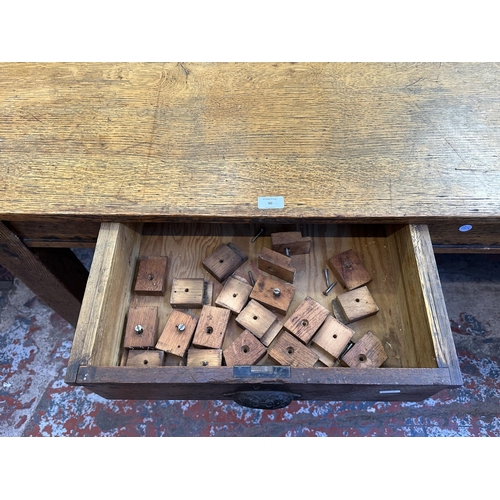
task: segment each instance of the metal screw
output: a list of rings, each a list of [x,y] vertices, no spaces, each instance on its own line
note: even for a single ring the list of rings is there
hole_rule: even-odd
[[[273,292],[274,296],[279,297],[281,292],[280,293],[280,289],[278,288],[274,288]]]
[[[209,365],[208,364],[208,361],[202,361],[202,365],[205,366]]]
[[[336,281],[332,283],[323,293],[325,296],[328,295],[328,294],[333,288],[336,284],[337,283]]]
[[[149,274],[147,278],[149,279],[147,280],[151,280],[149,281],[153,280],[153,274]]]
[[[182,324],[177,325],[177,329],[180,331],[184,331],[186,327],[185,326],[185,325],[181,323]]]
[[[326,282],[326,286],[329,287],[330,285],[328,269],[326,268],[325,267],[324,272]]]
[[[143,327],[140,325],[136,325],[134,329],[137,334],[141,335],[144,331]]]
[[[290,250],[287,246],[285,249],[285,253],[289,258],[290,254]]]
[[[255,285],[255,281],[253,276],[252,271],[248,271],[249,276],[251,285],[253,286]]]
[[[255,242],[258,237],[264,232],[264,228],[261,228],[260,230],[254,237],[251,241],[251,243]]]

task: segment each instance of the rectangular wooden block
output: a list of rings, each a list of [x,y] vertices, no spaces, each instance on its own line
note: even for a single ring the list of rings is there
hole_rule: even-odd
[[[223,282],[249,258],[231,243],[227,244],[222,244],[211,254],[203,260],[202,265],[212,276],[220,282]]]
[[[200,347],[216,349],[220,349],[222,346],[231,312],[230,310],[213,306],[203,306],[197,325],[192,343],[193,347]]]
[[[293,336],[284,331],[280,335],[272,346],[268,350],[269,357],[277,363],[281,365],[306,368],[307,367],[313,367],[320,357],[309,349]]]
[[[216,300],[215,304],[228,309],[237,314],[239,314],[248,301],[252,288],[248,283],[245,283],[240,279],[229,277],[226,281],[222,290]]]
[[[372,277],[364,266],[355,252],[351,249],[338,254],[328,260],[328,264],[337,279],[341,285],[351,291],[372,281]]]
[[[179,357],[183,357],[190,346],[198,320],[198,319],[186,313],[180,311],[174,310],[170,315],[159,339],[156,344],[156,348]]]
[[[238,324],[252,333],[258,338],[262,338],[271,327],[277,320],[277,316],[255,300],[250,300],[247,305],[235,319]]]
[[[388,357],[380,341],[372,332],[368,331],[342,358],[342,361],[347,364],[347,366],[355,368],[379,368],[388,358]]]
[[[134,288],[135,293],[142,295],[164,295],[166,287],[167,265],[167,257],[155,256],[151,256],[143,259],[139,259],[137,265],[138,268]]]
[[[271,234],[272,246],[272,250],[286,255],[286,250],[288,247],[289,255],[305,254],[310,252],[311,244],[311,237],[303,237],[300,231],[298,232],[280,232]]]
[[[307,344],[318,330],[329,315],[330,314],[328,310],[310,297],[308,295],[299,305],[294,312],[289,318],[284,325],[283,327],[305,344]]]
[[[288,283],[261,274],[260,273],[250,294],[250,298],[255,300],[279,314],[286,315],[291,302],[295,294],[295,287]]]
[[[345,323],[348,324],[375,314],[380,311],[367,287],[363,286],[354,290],[338,295],[336,299],[335,299],[345,319]]]
[[[244,330],[223,352],[224,359],[227,366],[246,365],[253,365],[263,358],[267,351],[266,347],[248,330]]]
[[[353,336],[355,332],[333,317],[329,315],[318,331],[311,340],[311,343],[324,351],[334,358],[338,359],[345,348]]]
[[[266,247],[264,247],[258,257],[258,268],[263,271],[289,283],[293,283],[296,271],[296,269],[291,266],[291,258],[274,251]]]
[[[283,327],[283,323],[279,321],[275,321],[271,326],[267,332],[260,338],[260,342],[267,347],[270,345],[281,331]]]
[[[180,308],[185,309],[196,308],[201,309],[205,305],[211,305],[213,287],[213,283],[210,283],[201,278],[184,278],[182,279],[175,279],[173,280],[170,303],[173,308]]]
[[[165,354],[163,351],[153,350],[130,350],[127,357],[126,366],[143,367],[145,368],[157,366],[163,366],[164,362]]]
[[[154,348],[157,338],[158,312],[158,308],[154,306],[138,306],[129,308],[125,331],[124,346],[127,349]]]
[[[200,367],[216,367],[222,365],[222,349],[200,349],[192,348],[188,350],[187,357],[187,366]]]

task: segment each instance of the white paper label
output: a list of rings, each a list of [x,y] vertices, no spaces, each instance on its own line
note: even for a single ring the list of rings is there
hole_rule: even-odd
[[[284,197],[280,196],[275,196],[271,197],[258,197],[258,209],[280,209],[284,208]]]

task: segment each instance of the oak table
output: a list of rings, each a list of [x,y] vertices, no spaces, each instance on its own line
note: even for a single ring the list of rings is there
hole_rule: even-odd
[[[303,63],[164,63],[50,63],[0,63],[0,262],[72,325],[76,324],[88,274],[69,248],[94,246],[101,222],[144,222],[167,221],[260,223],[263,219],[271,222],[416,223],[429,225],[434,251],[500,252],[500,69],[497,64]]]

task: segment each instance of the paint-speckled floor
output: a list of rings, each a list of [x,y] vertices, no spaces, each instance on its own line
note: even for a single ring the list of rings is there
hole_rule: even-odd
[[[328,402],[311,401],[294,402],[284,409],[276,411],[251,410],[227,401],[108,401],[82,388],[69,387],[63,381],[74,330],[56,314],[42,303],[16,278],[12,285],[0,286],[0,436],[500,436],[500,310],[497,305],[500,294],[500,255],[437,255],[437,261],[464,382],[462,388],[441,392],[436,396],[418,403]],[[92,254],[90,249],[77,252],[88,267]]]

